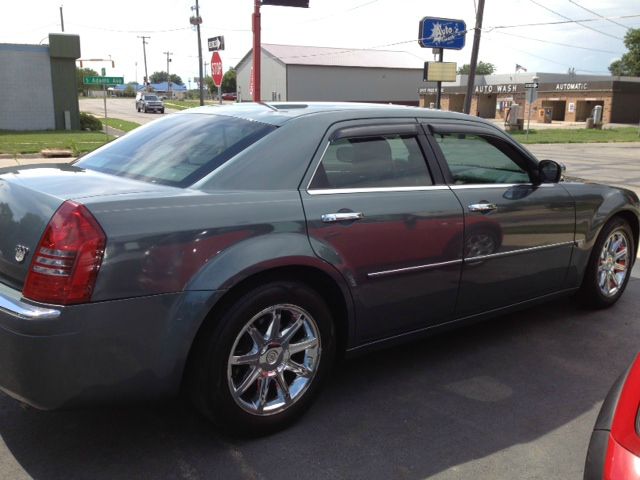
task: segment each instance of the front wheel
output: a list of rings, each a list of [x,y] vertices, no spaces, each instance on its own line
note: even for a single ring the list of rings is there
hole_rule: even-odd
[[[628,282],[635,257],[634,237],[628,222],[621,218],[614,218],[604,226],[593,248],[591,255],[579,294],[582,303],[593,308],[605,308],[611,306],[621,297]]]
[[[313,401],[332,364],[335,351],[334,327],[329,309],[318,293],[304,285],[292,282],[278,281],[256,288],[237,300],[221,317],[215,327],[208,325],[199,337],[191,367],[190,390],[192,399],[199,410],[218,426],[230,433],[244,435],[262,435],[284,428],[303,414]]]

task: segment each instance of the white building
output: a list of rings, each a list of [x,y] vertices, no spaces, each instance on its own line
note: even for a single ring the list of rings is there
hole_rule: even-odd
[[[349,101],[419,105],[418,89],[425,86],[423,79],[423,60],[407,52],[399,51],[372,50],[263,44],[261,59],[261,100],[266,101]],[[251,101],[250,80],[252,69],[252,49],[237,65],[237,74],[238,96],[241,101]]]

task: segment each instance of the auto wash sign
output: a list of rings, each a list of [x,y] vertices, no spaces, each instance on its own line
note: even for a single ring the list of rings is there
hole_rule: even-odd
[[[502,93],[515,93],[517,90],[517,84],[501,84],[499,85],[479,85],[475,86],[475,91],[474,89],[475,94],[490,94],[495,93],[499,94]]]
[[[585,81],[584,83],[560,83],[556,84],[555,90],[559,91],[572,90],[586,90],[588,89],[588,85]]]

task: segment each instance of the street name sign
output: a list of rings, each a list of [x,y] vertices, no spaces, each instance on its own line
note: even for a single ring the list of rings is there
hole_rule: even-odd
[[[524,86],[525,88],[529,88],[536,89],[539,87],[539,83],[537,82],[533,82],[531,83],[525,83]]]
[[[209,51],[217,51],[224,50],[225,48],[224,40],[224,36],[215,36],[217,37],[208,38],[208,43],[207,41]]]
[[[117,85],[124,84],[124,77],[114,77],[92,76],[88,76],[83,78],[84,85]]]
[[[431,17],[424,17],[419,24],[419,43],[422,48],[436,48],[460,50],[464,47],[466,35],[466,25],[464,21],[460,20]]]

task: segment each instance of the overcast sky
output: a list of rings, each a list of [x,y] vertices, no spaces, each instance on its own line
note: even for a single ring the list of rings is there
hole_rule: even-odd
[[[196,0],[156,0],[152,2],[122,1],[97,2],[84,0],[32,0],[27,3],[4,1],[0,16],[0,43],[47,43],[48,32],[60,32],[59,6],[63,5],[65,32],[80,34],[82,58],[113,58],[116,68],[107,68],[107,75],[125,76],[125,81],[143,80],[144,68],[141,35],[150,36],[147,47],[148,74],[166,69],[165,51],[173,52],[170,72],[179,74],[185,82],[197,76],[198,68],[196,31],[189,26],[190,8]],[[498,74],[514,72],[516,62],[527,68],[529,72],[566,72],[570,66],[583,73],[608,74],[607,65],[626,51],[622,40],[626,30],[621,26],[602,19],[584,24],[587,28],[574,23],[497,29],[491,27],[562,21],[566,18],[580,20],[599,17],[579,7],[585,7],[604,17],[637,16],[613,21],[631,27],[640,28],[640,0],[486,0],[479,59],[496,64]],[[421,49],[417,43],[419,19],[426,16],[462,19],[471,29],[475,22],[475,0],[310,0],[310,9],[262,6],[262,43],[322,46],[345,48],[371,48],[408,51],[416,56],[416,68],[420,68],[423,61],[433,59],[431,49]],[[225,70],[237,64],[252,46],[251,19],[253,0],[199,0],[202,20],[203,59],[208,62],[211,56],[206,47],[206,37],[225,35],[226,49],[221,54]],[[464,50],[445,50],[444,60],[469,64],[473,34],[469,32]],[[107,64],[89,63],[97,71]],[[541,6],[558,12],[561,17]]]

